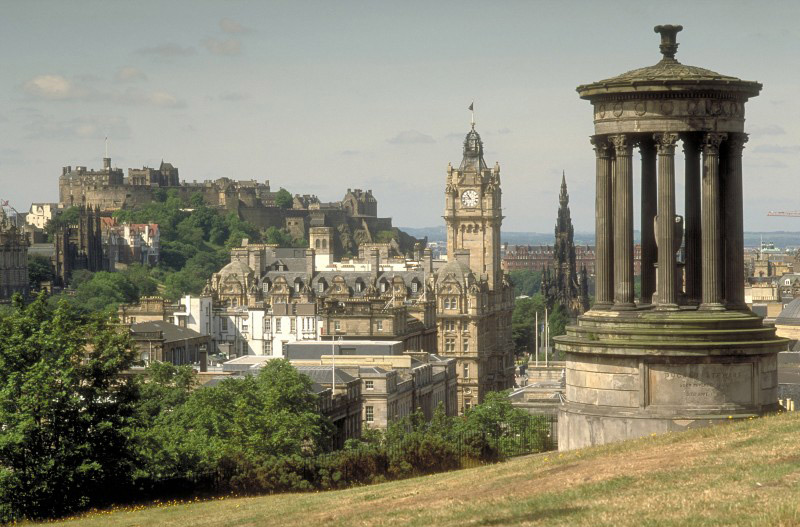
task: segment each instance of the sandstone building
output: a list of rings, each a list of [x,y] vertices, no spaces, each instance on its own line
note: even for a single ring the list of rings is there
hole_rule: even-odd
[[[16,218],[10,218],[0,206],[0,301],[9,299],[15,293],[27,294],[29,286],[28,271],[28,242],[21,228],[16,225]]]

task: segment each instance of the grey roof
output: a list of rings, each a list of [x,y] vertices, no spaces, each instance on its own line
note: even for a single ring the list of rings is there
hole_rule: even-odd
[[[796,298],[789,303],[781,312],[775,320],[775,325],[781,325],[800,326],[800,298]]]
[[[310,377],[313,382],[324,386],[331,383],[332,375],[332,367],[326,366],[296,366],[297,370],[301,373]],[[354,380],[356,378],[339,368],[335,368],[335,377],[336,383],[347,383]]]
[[[438,270],[437,277],[437,284],[441,283],[446,278],[449,276],[453,276],[461,285],[468,285],[469,277],[473,275],[473,273],[469,266],[462,262],[454,258]]]
[[[161,331],[165,342],[170,342],[204,337],[200,333],[188,328],[182,327],[163,321],[150,321],[146,322],[135,323],[130,326],[130,331],[134,336],[138,333],[145,333]]]

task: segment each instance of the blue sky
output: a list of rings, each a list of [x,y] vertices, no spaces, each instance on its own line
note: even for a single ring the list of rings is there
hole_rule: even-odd
[[[379,201],[379,214],[393,217],[396,225],[417,227],[441,225],[445,167],[461,160],[461,144],[469,126],[468,104],[475,99],[477,128],[483,137],[488,164],[500,163],[506,230],[551,231],[555,219],[561,170],[566,171],[576,230],[593,230],[594,155],[587,138],[592,132],[591,106],[578,98],[574,87],[659,61],[658,38],[652,29],[655,24],[683,24],[677,58],[685,63],[764,83],[762,94],[748,103],[746,129],[752,134],[745,153],[745,227],[749,230],[800,230],[800,219],[766,218],[767,210],[800,210],[800,103],[796,94],[800,85],[800,2],[486,2],[446,2],[244,2],[88,2],[1,1],[0,27],[0,196],[22,211],[33,201],[57,200],[57,178],[63,165],[101,166],[104,136],[109,136],[112,162],[122,168],[158,165],[162,158],[178,166],[182,179],[269,179],[273,188],[284,187],[295,193],[315,193],[324,201],[341,198],[347,188],[371,188]]]

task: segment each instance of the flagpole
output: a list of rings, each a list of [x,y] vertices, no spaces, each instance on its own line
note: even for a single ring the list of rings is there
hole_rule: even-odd
[[[548,362],[549,335],[549,318],[548,309],[546,306],[545,311],[544,333],[545,335],[544,349],[545,363],[545,367],[548,367],[549,363]]]
[[[538,368],[539,362],[539,333],[538,314],[538,310],[535,313],[535,342],[534,340],[535,348],[535,363]]]

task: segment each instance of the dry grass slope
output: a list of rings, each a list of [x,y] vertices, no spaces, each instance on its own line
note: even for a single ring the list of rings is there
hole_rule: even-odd
[[[91,514],[56,525],[96,527],[173,526],[424,526],[637,526],[686,525],[787,526],[800,525],[800,414],[793,413],[566,453],[551,453],[516,459],[502,464],[335,492],[242,498],[135,510]]]

